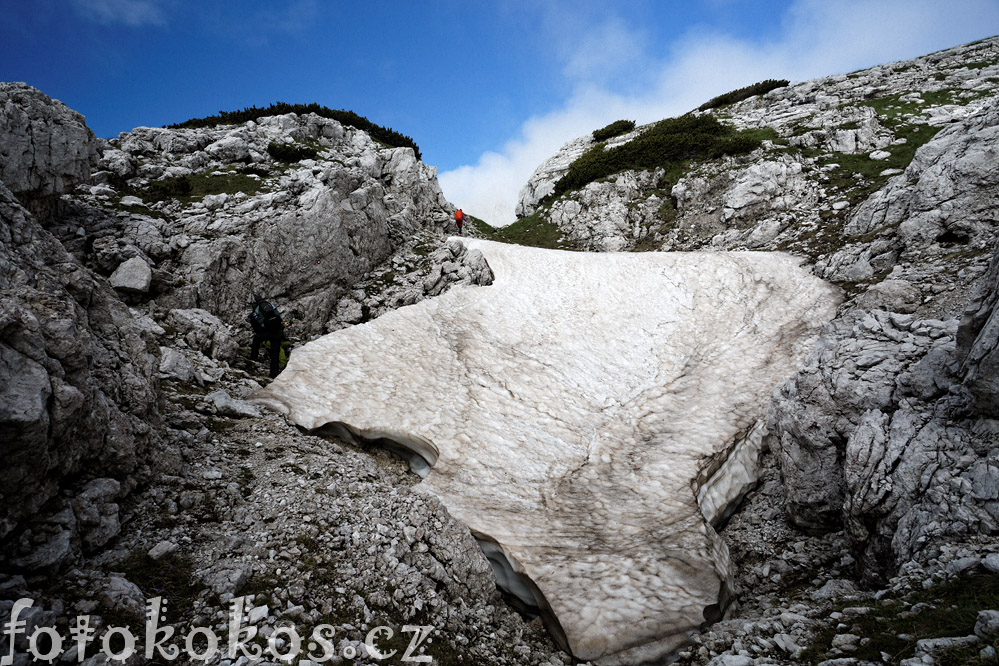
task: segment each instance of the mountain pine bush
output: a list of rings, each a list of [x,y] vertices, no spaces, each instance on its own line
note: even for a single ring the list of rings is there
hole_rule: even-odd
[[[172,129],[213,127],[221,125],[234,125],[264,117],[292,113],[300,115],[310,113],[335,120],[341,123],[366,132],[373,138],[391,147],[409,147],[413,149],[418,159],[423,159],[418,146],[413,139],[394,130],[376,124],[352,111],[344,110],[334,110],[316,103],[306,105],[277,102],[264,108],[248,107],[238,111],[220,111],[218,115],[192,119],[167,126]]]
[[[599,142],[606,141],[611,138],[627,133],[634,129],[636,122],[631,120],[618,120],[600,129],[593,131],[592,135],[595,142]]]
[[[760,139],[719,122],[713,115],[687,115],[660,121],[626,144],[608,150],[602,145],[594,146],[571,164],[565,176],[556,183],[552,197],[556,197],[566,192],[578,189],[593,181],[630,169],[676,168],[686,161],[713,159],[721,156],[749,153],[760,145]]]
[[[703,111],[734,103],[746,99],[755,95],[761,95],[775,89],[788,86],[789,80],[768,80],[770,79],[738,89],[734,90],[714,98],[698,107],[698,111]]]

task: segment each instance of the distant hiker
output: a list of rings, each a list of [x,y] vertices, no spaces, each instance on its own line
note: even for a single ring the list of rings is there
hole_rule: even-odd
[[[265,341],[269,341],[270,353],[270,378],[276,377],[280,371],[279,363],[281,344],[285,337],[284,329],[288,324],[283,321],[280,313],[276,307],[256,294],[252,303],[252,310],[248,318],[253,329],[253,337],[250,350],[250,358],[254,361],[258,360],[260,344]]]
[[[458,229],[459,235],[463,235],[462,229],[464,224],[465,216],[462,209],[458,209],[455,214],[455,221]]]

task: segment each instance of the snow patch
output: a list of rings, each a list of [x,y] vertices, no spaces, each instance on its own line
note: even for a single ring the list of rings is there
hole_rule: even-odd
[[[416,490],[433,494],[479,538],[502,583],[540,608],[554,636],[579,659],[608,664],[660,658],[680,647],[701,624],[719,619],[732,593],[727,549],[712,527],[755,480],[754,466],[763,432],[759,424],[774,387],[798,368],[839,301],[836,290],[799,267],[800,259],[777,253],[577,253],[536,249],[469,239],[464,243],[481,251],[496,277],[492,287],[457,286],[443,295],[326,336],[296,350],[286,371],[254,398],[308,429],[331,426],[363,440],[388,440],[421,454],[429,468]]]

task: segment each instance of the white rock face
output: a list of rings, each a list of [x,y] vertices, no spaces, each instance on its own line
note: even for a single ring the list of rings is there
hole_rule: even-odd
[[[318,339],[295,351],[288,368],[254,400],[289,415],[295,423],[407,448],[433,465],[417,487],[438,497],[480,539],[502,582],[540,606],[554,635],[578,658],[603,664],[644,662],[674,651],[701,623],[718,619],[731,593],[728,551],[710,524],[744,485],[746,468],[756,463],[741,444],[755,445],[771,389],[800,365],[823,323],[834,315],[837,298],[832,287],[802,271],[790,255],[746,253],[592,254],[551,251],[468,240],[469,248],[480,250],[496,276],[492,287],[455,287],[444,295]]]

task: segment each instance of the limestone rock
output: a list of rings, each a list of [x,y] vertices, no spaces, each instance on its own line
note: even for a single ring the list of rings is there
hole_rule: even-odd
[[[2,475],[3,500],[0,512],[0,538],[8,534],[22,518],[32,515],[59,490],[64,479],[91,471],[97,476],[121,479],[136,474],[149,446],[158,436],[148,425],[159,422],[154,374],[159,364],[158,349],[113,292],[90,274],[0,185],[0,330],[0,359],[0,446],[5,462]]]
[[[224,391],[216,391],[207,396],[219,414],[238,418],[245,417],[260,417],[260,410],[254,405],[239,399],[234,399]]]
[[[120,532],[119,506],[116,502],[122,486],[117,480],[109,478],[98,478],[85,485],[81,493],[74,498],[72,503],[85,550],[92,552],[105,545]]]
[[[144,616],[145,606],[144,596],[139,588],[133,583],[121,576],[110,576],[101,594],[101,601],[112,609],[125,614],[133,618],[140,618]]]
[[[123,291],[143,293],[148,292],[152,279],[152,271],[147,263],[139,257],[134,257],[122,263],[110,277],[110,283],[112,287]]]
[[[181,339],[192,349],[199,351],[210,358],[223,359],[231,359],[236,355],[237,345],[228,325],[224,324],[219,318],[205,310],[198,308],[190,309],[174,309],[169,312],[165,320],[167,325],[174,328]]]
[[[161,358],[159,369],[160,375],[169,378],[175,379],[182,382],[189,382],[196,377],[196,371],[194,366],[182,352],[172,347],[164,347],[160,347]]]
[[[882,227],[897,227],[899,239],[904,246],[925,246],[952,238],[964,245],[979,245],[982,238],[991,239],[990,229],[993,224],[993,212],[999,203],[999,176],[986,166],[999,145],[999,101],[993,101],[970,117],[943,130],[918,151],[902,177],[895,179],[858,208],[844,229],[847,234],[865,234]]]
[[[24,83],[0,83],[0,161],[0,180],[15,194],[36,197],[64,193],[77,183],[87,181],[99,155],[99,141],[86,125],[83,116]]]
[[[993,255],[989,269],[965,310],[957,336],[957,359],[961,362],[964,381],[975,397],[976,407],[983,416],[999,414],[999,246]]]
[[[449,218],[449,206],[436,180],[436,170],[421,163],[410,148],[384,148],[365,133],[312,114],[289,114],[234,126],[177,130],[140,127],[115,139],[103,168],[110,172],[132,173],[127,165],[140,162],[144,165],[126,182],[151,207],[148,215],[80,220],[84,229],[98,236],[91,247],[103,270],[109,271],[137,254],[126,245],[133,245],[154,269],[151,290],[160,305],[177,310],[201,309],[246,333],[247,304],[256,292],[274,300],[303,337],[320,332],[332,320],[336,305],[357,282],[384,263],[419,231],[440,232]],[[187,202],[172,198],[151,204],[158,191],[149,182],[182,179],[197,173],[209,182],[226,174],[243,179],[240,192],[210,192],[199,201]],[[266,149],[271,142],[309,142],[322,148],[316,158],[278,169]],[[107,205],[96,197],[84,197],[86,204],[100,208]]]

